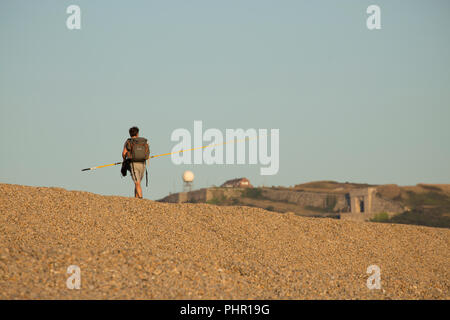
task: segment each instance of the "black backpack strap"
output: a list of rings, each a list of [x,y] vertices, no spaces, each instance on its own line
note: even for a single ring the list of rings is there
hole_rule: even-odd
[[[147,167],[145,167],[146,173],[146,187],[148,187],[148,174]]]

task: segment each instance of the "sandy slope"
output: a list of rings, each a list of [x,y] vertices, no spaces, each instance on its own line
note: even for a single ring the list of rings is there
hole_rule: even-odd
[[[399,298],[414,299],[419,298],[450,299],[450,230],[414,226],[351,222],[328,219],[306,218],[245,207],[220,207],[203,204],[170,204],[119,197],[107,197],[84,192],[71,192],[56,188],[40,188],[0,184],[0,299],[31,298],[59,299],[100,298],[114,299],[123,298],[170,298],[272,299],[335,298],[350,299]],[[366,287],[367,267],[373,264],[379,265],[381,269],[382,290],[370,290]],[[69,290],[66,286],[68,265],[78,265],[81,269],[81,290]]]

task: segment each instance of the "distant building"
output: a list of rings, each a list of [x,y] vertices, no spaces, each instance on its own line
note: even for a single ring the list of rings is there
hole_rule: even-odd
[[[221,187],[232,188],[253,188],[253,187],[250,182],[247,178],[239,178],[235,179],[229,180],[222,184]]]
[[[368,187],[366,188],[360,188],[351,190],[345,195],[349,210],[340,213],[340,218],[345,219],[365,221],[369,220],[379,213],[387,213],[390,218],[392,215],[406,211],[402,204],[389,199],[385,199],[377,195],[376,187]]]

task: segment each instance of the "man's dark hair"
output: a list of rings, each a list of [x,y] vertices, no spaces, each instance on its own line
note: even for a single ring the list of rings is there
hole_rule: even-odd
[[[138,127],[135,126],[129,129],[130,138],[131,137],[136,136],[139,132],[139,131]]]

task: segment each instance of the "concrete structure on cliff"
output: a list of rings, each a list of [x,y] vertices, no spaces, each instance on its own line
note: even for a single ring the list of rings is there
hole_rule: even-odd
[[[378,194],[375,187],[354,188],[344,192],[321,192],[307,191],[284,188],[259,188],[261,191],[261,199],[267,201],[280,202],[292,204],[302,207],[311,207],[339,214],[341,219],[348,219],[352,220],[365,221],[369,220],[379,213],[386,212],[390,216],[403,212],[406,209],[398,202],[383,198]],[[189,192],[178,193],[170,195],[159,201],[166,202],[179,203],[190,202],[194,203],[210,201],[214,199],[232,199],[242,197],[246,188],[224,186],[219,188],[206,188]]]
[[[341,212],[341,219],[362,220],[368,220],[377,214],[385,212],[390,216],[403,212],[405,209],[401,204],[388,199],[384,199],[377,195],[375,187],[364,188],[351,190],[347,195],[350,209],[349,212]]]

